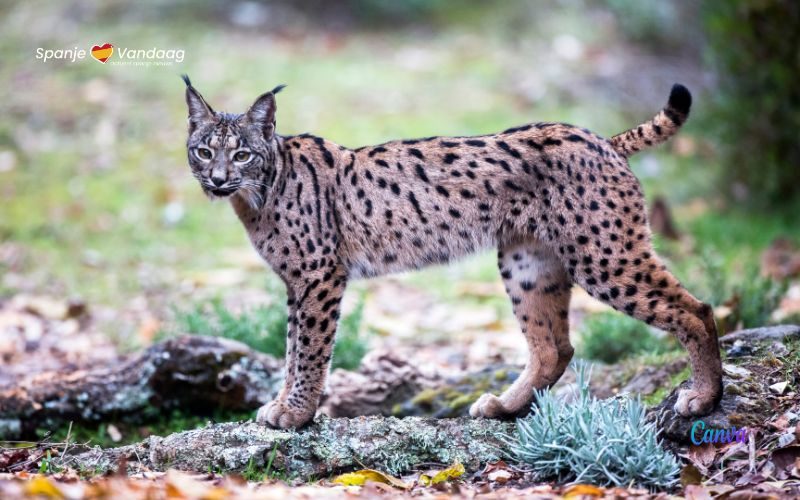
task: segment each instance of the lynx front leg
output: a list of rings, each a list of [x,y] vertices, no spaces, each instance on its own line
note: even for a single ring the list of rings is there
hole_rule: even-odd
[[[286,376],[285,384],[278,398],[259,409],[257,417],[257,422],[284,429],[292,427],[299,427],[313,419],[324,387],[332,354],[340,303],[346,284],[345,274],[326,272],[319,275],[315,274],[306,278],[304,286],[295,288],[294,298],[294,314],[290,315],[289,336],[287,345]]]
[[[296,318],[298,310],[297,305],[297,298],[292,287],[287,287],[287,338],[285,360],[286,360],[284,384],[277,396],[275,400],[285,400],[288,394],[287,387],[293,386],[295,375],[295,358],[291,354],[296,351],[297,335],[297,322]]]

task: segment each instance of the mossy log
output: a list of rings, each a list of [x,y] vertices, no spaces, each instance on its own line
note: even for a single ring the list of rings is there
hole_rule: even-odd
[[[280,371],[282,363],[269,356],[253,351],[243,344],[225,339],[201,336],[183,336],[155,344],[137,355],[120,359],[118,363],[93,369],[70,372],[45,372],[0,388],[0,439],[30,438],[36,430],[69,422],[92,423],[125,419],[140,422],[155,418],[167,410],[178,408],[199,414],[210,414],[217,410],[244,410],[256,408],[271,399],[281,378]]]
[[[55,460],[53,465],[98,473],[117,470],[120,464],[126,464],[129,472],[165,470],[169,468],[197,472],[219,472],[266,471],[269,463],[269,472],[293,479],[317,478],[365,467],[398,474],[432,463],[447,464],[459,461],[469,470],[476,470],[487,462],[502,458],[504,445],[501,437],[514,431],[514,423],[468,418],[442,419],[411,417],[402,419],[374,416],[332,419],[320,416],[312,425],[300,430],[276,430],[251,422],[213,424],[201,429],[186,431],[163,437],[153,436],[137,444],[106,450],[95,448],[88,451],[72,451]]]

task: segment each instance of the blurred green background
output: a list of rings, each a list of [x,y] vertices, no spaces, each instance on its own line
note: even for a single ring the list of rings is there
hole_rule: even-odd
[[[143,313],[161,319],[204,298],[247,287],[263,288],[270,274],[262,270],[237,219],[226,203],[209,203],[190,174],[185,159],[186,112],[179,74],[186,72],[215,109],[241,112],[262,92],[284,82],[289,87],[278,98],[278,133],[311,132],[350,147],[402,137],[483,134],[534,121],[566,121],[609,136],[648,119],[664,104],[673,82],[685,83],[696,96],[691,118],[681,134],[666,146],[634,157],[631,162],[650,200],[661,196],[672,210],[681,240],[658,239],[658,247],[684,282],[701,297],[720,305],[738,294],[754,300],[752,317],[762,321],[776,304],[759,294],[772,288],[756,278],[761,253],[775,237],[800,238],[800,156],[797,139],[800,128],[800,20],[798,2],[773,0],[696,1],[574,0],[531,2],[324,0],[274,1],[47,1],[0,2],[0,297],[22,292],[84,297],[96,310],[132,311],[132,320],[107,314],[108,332],[122,344],[137,343]],[[108,41],[118,47],[185,49],[185,61],[168,66],[103,65],[93,60],[44,62],[34,59],[36,48],[88,48]],[[486,254],[447,268],[437,268],[408,276],[407,283],[435,292],[443,301],[458,298],[452,283],[497,281],[494,256]],[[508,313],[500,288],[496,306]]]

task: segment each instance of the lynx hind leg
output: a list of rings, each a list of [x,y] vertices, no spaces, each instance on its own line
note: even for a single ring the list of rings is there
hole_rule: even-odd
[[[575,255],[576,259],[594,260],[599,264],[596,269],[584,266],[569,267],[570,272],[575,274],[575,281],[586,289],[588,293],[630,316],[673,334],[688,352],[693,376],[692,388],[680,392],[675,408],[676,412],[684,417],[706,415],[712,410],[722,395],[722,369],[716,328],[711,307],[692,296],[668,270],[655,254],[647,240],[643,239],[629,246],[630,250],[617,255],[604,253],[600,258],[589,253]]]
[[[470,408],[471,417],[512,418],[529,412],[534,395],[534,390],[549,387],[559,379],[570,362],[574,351],[569,340],[568,310],[570,297],[571,282],[559,259],[547,248],[535,243],[528,242],[502,247],[498,253],[499,266],[506,289],[512,301],[513,309],[528,344],[528,360],[525,368],[514,383],[501,395],[484,394]]]

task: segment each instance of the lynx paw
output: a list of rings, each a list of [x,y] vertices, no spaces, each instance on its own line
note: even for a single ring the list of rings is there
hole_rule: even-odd
[[[506,408],[498,397],[492,394],[486,393],[481,396],[470,408],[469,412],[472,417],[479,418],[499,418],[508,417],[516,413]]]
[[[693,389],[684,389],[679,392],[677,400],[674,406],[675,412],[684,417],[699,416],[705,415],[711,412],[715,405],[715,399],[714,394],[710,391],[706,393],[702,393]]]
[[[302,426],[313,418],[313,413],[306,412],[290,407],[285,401],[275,400],[261,407],[258,411],[256,419],[257,423],[261,424],[265,424],[275,428],[285,429],[292,428],[297,428]]]

